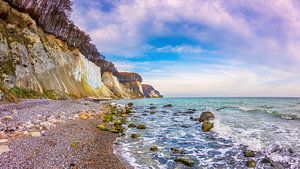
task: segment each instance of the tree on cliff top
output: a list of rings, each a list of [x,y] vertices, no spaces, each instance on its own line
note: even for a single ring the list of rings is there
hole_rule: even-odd
[[[78,28],[69,18],[72,11],[72,0],[5,0],[12,6],[23,12],[28,13],[32,18],[36,20],[37,24],[44,29],[45,32],[55,34],[59,38],[67,42],[70,47],[79,48],[82,54],[83,54],[90,60],[94,62],[96,61],[103,60],[104,56],[99,53],[95,45],[91,41],[90,36],[83,31]]]

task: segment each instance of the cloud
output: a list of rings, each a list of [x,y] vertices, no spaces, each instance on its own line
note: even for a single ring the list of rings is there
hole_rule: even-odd
[[[176,53],[202,53],[203,51],[200,47],[188,46],[189,45],[176,46],[172,46],[168,45],[168,46],[161,47],[156,49],[157,52],[165,52],[169,53],[167,52]]]
[[[120,69],[138,71],[142,74],[147,82],[152,83],[168,95],[218,95],[253,95],[257,93],[263,95],[300,95],[299,87],[300,81],[297,75],[300,70],[300,9],[300,2],[295,0],[276,1],[256,0],[221,0],[217,1],[207,0],[126,0],[120,1],[116,0],[90,1],[74,0],[74,12],[72,17],[73,21],[90,34],[100,51],[110,58],[117,56],[121,60],[112,59],[119,62]],[[175,41],[165,41],[165,37],[172,37]],[[180,57],[170,57],[177,53]],[[174,59],[169,62],[163,60]],[[156,59],[151,61],[151,57]]]

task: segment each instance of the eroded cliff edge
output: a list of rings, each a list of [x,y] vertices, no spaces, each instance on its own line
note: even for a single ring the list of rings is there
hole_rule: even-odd
[[[41,93],[52,91],[63,95],[81,97],[89,97],[126,98],[161,97],[161,94],[155,95],[152,91],[156,91],[153,87],[148,91],[149,87],[142,87],[142,77],[136,73],[124,72],[119,72],[112,62],[104,60],[98,60],[93,62],[87,59],[78,49],[68,47],[67,43],[59,39],[54,35],[45,33],[28,14],[22,13],[14,9],[2,0],[0,0],[0,90],[5,93],[3,90],[15,88],[29,89]]]

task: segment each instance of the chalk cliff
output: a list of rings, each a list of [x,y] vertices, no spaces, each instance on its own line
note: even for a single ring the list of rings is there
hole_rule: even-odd
[[[70,95],[81,97],[89,97],[130,98],[152,97],[154,95],[148,94],[144,95],[141,76],[135,73],[118,72],[113,63],[105,60],[101,60],[89,61],[78,49],[69,47],[66,43],[55,36],[44,32],[29,15],[20,12],[11,7],[5,2],[0,0],[0,82],[1,88],[12,88],[16,87],[21,88],[28,89],[42,93],[51,90]]]

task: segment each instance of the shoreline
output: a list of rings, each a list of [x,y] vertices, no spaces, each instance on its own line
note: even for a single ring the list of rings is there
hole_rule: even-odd
[[[103,123],[102,119],[99,115],[105,113],[103,107],[105,102],[97,102],[85,100],[64,100],[60,101],[39,99],[33,100],[23,100],[19,103],[0,103],[0,114],[1,120],[0,127],[1,131],[0,140],[0,166],[4,168],[97,168],[114,168],[119,169],[128,168],[132,168],[128,162],[117,154],[115,154],[113,148],[116,138],[116,134],[106,131],[99,130],[96,126]]]

